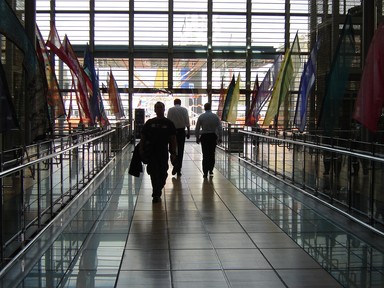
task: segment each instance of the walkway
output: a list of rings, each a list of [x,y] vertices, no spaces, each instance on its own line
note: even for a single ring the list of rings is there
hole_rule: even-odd
[[[384,261],[383,253],[371,245],[382,245],[383,238],[368,232],[363,228],[357,228],[347,219],[297,192],[289,186],[243,163],[235,157],[218,150],[216,165],[213,177],[203,179],[201,169],[201,149],[196,143],[187,142],[181,178],[169,174],[161,203],[152,204],[150,179],[146,173],[142,173],[142,181],[127,174],[132,147],[128,147],[85,193],[77,199],[77,204],[67,208],[53,227],[41,236],[41,244],[32,246],[26,258],[20,261],[4,280],[1,287],[132,287],[158,288],[259,287],[265,288],[290,287],[384,287],[383,271]],[[343,229],[347,227],[365,235],[366,239],[351,234]],[[39,262],[32,267],[27,265],[39,257]],[[9,283],[20,283],[20,286],[14,286]],[[50,247],[46,252],[42,247]]]

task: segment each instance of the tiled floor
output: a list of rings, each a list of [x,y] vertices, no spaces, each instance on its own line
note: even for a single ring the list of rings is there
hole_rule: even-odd
[[[196,143],[188,142],[186,148],[181,178],[169,174],[161,203],[152,204],[150,178],[145,172],[141,179],[127,175],[132,146],[117,157],[113,166],[105,170],[103,174],[73,206],[69,207],[42,239],[42,243],[35,245],[23,259],[3,279],[0,287],[139,287],[152,288],[247,287],[384,287],[384,257],[381,248],[384,238],[378,235],[369,238],[364,228],[352,228],[362,235],[353,235],[343,229],[354,225],[311,199],[304,197],[289,186],[243,163],[236,158],[219,150],[213,177],[203,179],[201,169],[201,149]],[[339,218],[347,224],[342,224],[334,220]],[[362,241],[363,234],[370,241]]]
[[[213,177],[203,178],[200,170],[201,162],[200,148],[196,145],[191,144],[187,146],[182,177],[169,176],[161,203],[151,204],[151,187],[148,175],[144,176],[124,254],[117,283],[117,287],[242,287],[341,287],[333,277],[322,269],[318,263],[304,251],[228,180],[216,169]]]

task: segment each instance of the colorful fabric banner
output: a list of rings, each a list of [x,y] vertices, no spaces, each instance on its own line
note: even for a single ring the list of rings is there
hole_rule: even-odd
[[[122,108],[122,105],[117,83],[113,75],[112,70],[110,70],[109,77],[108,85],[109,97],[109,101],[111,109],[117,119],[124,117],[124,112]]]
[[[222,119],[224,103],[225,102],[226,90],[224,87],[224,76],[222,76],[221,86],[220,91],[219,103],[218,107],[217,114],[220,120],[221,119]]]
[[[258,73],[256,76],[256,79],[254,83],[254,87],[252,91],[251,98],[251,102],[250,107],[246,115],[245,124],[247,126],[255,126],[257,122],[257,118],[255,117],[254,112],[256,105],[258,96],[257,98],[257,96],[259,89]]]
[[[66,115],[63,99],[61,93],[57,79],[54,71],[52,67],[52,62],[48,52],[44,41],[40,31],[36,24],[36,37],[37,43],[36,47],[38,58],[41,64],[44,69],[44,73],[47,84],[47,93],[46,91],[47,102],[50,109],[50,113],[53,117],[51,118],[56,119]]]
[[[261,115],[262,110],[266,104],[269,100],[272,94],[273,88],[277,80],[278,74],[281,67],[282,61],[282,55],[279,55],[275,60],[272,66],[268,71],[265,76],[259,87],[258,92],[256,105],[254,111],[254,119],[258,119]]]
[[[334,128],[338,126],[341,103],[344,97],[345,91],[349,76],[349,73],[353,59],[355,56],[355,47],[354,34],[351,16],[352,15],[348,14],[345,21],[338,43],[337,47],[326,83],[326,92],[324,96],[322,106],[319,115],[318,123],[320,129],[323,129],[326,134],[331,134]]]
[[[296,105],[294,123],[300,132],[304,131],[306,125],[307,111],[307,104],[309,96],[314,86],[316,77],[317,61],[317,52],[320,46],[320,41],[316,41],[316,42],[309,56],[308,60],[305,64],[301,78],[299,89],[298,98]]]
[[[291,48],[288,48],[285,54],[283,63],[279,72],[278,77],[273,89],[272,94],[266,114],[264,119],[263,126],[269,126],[272,122],[278,116],[280,107],[283,103],[283,122],[287,121],[288,115],[287,117],[286,113],[289,109],[286,99],[293,81],[298,69],[298,65],[301,65],[299,55],[300,48],[298,39],[298,35],[296,34]]]
[[[234,88],[236,83],[234,75],[232,75],[232,79],[227,89],[227,93],[226,94],[224,103],[222,116],[221,120],[223,121],[227,121],[228,113],[229,115],[230,104],[232,100],[232,96]]]
[[[231,99],[228,112],[227,119],[226,121],[230,123],[236,123],[237,119],[237,111],[240,94],[240,81],[241,81],[240,77],[240,73],[238,73],[238,76],[234,87],[233,90]]]
[[[49,36],[47,41],[47,45],[53,53],[54,53],[68,66],[75,81],[77,104],[78,102],[80,121],[88,122],[92,125],[94,124],[93,117],[91,113],[90,107],[90,103],[87,86],[84,70],[82,68],[66,34],[63,41],[60,45],[60,39],[56,29],[52,24]]]
[[[100,115],[100,123],[102,127],[104,127],[110,125],[110,123],[105,111],[103,99],[100,89],[98,89],[98,100]],[[96,77],[97,83],[97,87],[99,87],[99,72],[98,70]],[[104,85],[101,86],[104,88]]]
[[[368,51],[360,84],[359,92],[355,102],[355,107],[353,117],[356,120],[372,132],[377,132],[377,127],[384,103],[384,23],[381,23],[375,32]]]
[[[94,60],[88,44],[87,44],[84,56],[83,70],[85,74],[84,77],[86,80],[87,86],[90,93],[90,106],[92,113],[91,113],[94,118],[92,119],[94,123],[100,123],[101,127],[108,126],[109,122],[107,117],[101,113],[103,105],[100,93],[99,86],[99,79],[94,66]]]

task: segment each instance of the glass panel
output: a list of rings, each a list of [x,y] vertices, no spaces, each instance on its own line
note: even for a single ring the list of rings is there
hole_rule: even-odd
[[[89,14],[83,14],[61,13],[56,14],[56,28],[60,36],[60,39],[63,40],[66,33],[72,45],[77,44],[81,44],[83,45],[89,42]]]
[[[285,4],[286,0],[275,0],[271,1],[265,0],[255,0],[257,1],[252,1],[252,12],[256,12],[267,13],[265,12],[274,13],[284,13],[285,11]]]
[[[194,129],[196,122],[197,118],[203,111],[202,106],[203,108],[204,103],[208,101],[207,94],[202,95],[199,89],[206,89],[207,85],[206,59],[175,59],[174,63],[173,72],[173,82],[174,88],[178,88],[187,90],[185,94],[174,94],[173,97],[183,98],[185,107],[189,110],[191,128]]]
[[[213,47],[218,46],[244,46],[245,48],[246,42],[246,16],[221,15],[213,15],[213,32],[212,41]]]
[[[174,0],[174,11],[191,11],[206,12],[208,7],[207,0],[202,0],[188,1],[188,2],[184,0]]]
[[[84,11],[89,10],[90,1],[88,0],[56,0],[55,3],[55,7],[57,11],[62,10],[69,11],[67,10],[76,11]]]
[[[37,13],[36,16],[36,22],[38,23],[38,27],[42,35],[44,40],[47,40],[48,38],[49,33],[50,29],[50,18],[49,14],[43,13],[45,14],[41,14]]]
[[[168,89],[168,76],[166,72],[168,68],[168,59],[135,59],[134,67],[134,77],[135,75],[134,83],[134,87],[139,89],[141,88],[145,89],[145,88]]]
[[[129,45],[129,14],[95,14],[95,45]]]
[[[134,3],[134,10],[137,11],[168,11],[168,0],[136,0]]]
[[[246,4],[247,0],[213,0],[213,11],[216,12],[245,12],[246,10]]]
[[[252,46],[263,46],[272,47],[276,49],[284,47],[285,20],[283,16],[252,16],[252,28],[251,30]]]
[[[207,46],[207,15],[199,14],[180,14],[174,15],[174,37],[173,46],[182,46],[186,45],[197,46]]]
[[[173,76],[173,88],[190,89],[199,89],[206,88],[206,63],[206,59],[174,59]]]
[[[49,12],[50,8],[50,0],[36,0],[36,10],[48,10]]]
[[[109,1],[101,0],[95,0],[95,9],[96,11],[100,10],[107,11],[125,11],[129,9],[129,1],[127,0],[107,0]]]
[[[309,17],[305,17],[300,16],[296,17],[291,17],[290,22],[290,42],[292,43],[297,32],[298,34],[301,52],[308,52],[308,48],[309,48],[307,44],[308,42],[309,19]]]
[[[158,101],[164,102],[166,111],[171,107],[173,106],[173,99],[172,94],[161,91],[156,92],[158,93],[134,93],[133,96],[133,105],[134,109],[136,108],[140,108],[145,110],[145,121],[156,116],[154,109],[154,104]]]
[[[134,37],[135,45],[168,45],[168,14],[158,14],[154,15],[146,14],[135,14],[135,20],[134,26],[135,28],[134,33]]]
[[[301,13],[305,14],[309,13],[309,4],[308,0],[291,0],[290,3],[290,12],[293,13]]]

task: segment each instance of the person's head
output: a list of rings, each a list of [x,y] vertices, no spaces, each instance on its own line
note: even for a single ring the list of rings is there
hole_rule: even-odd
[[[179,98],[175,98],[177,99],[174,99],[174,105],[181,105],[181,100]]]
[[[204,106],[204,110],[206,111],[211,110],[211,103],[205,103]]]
[[[159,117],[164,117],[165,110],[165,106],[163,102],[157,101],[159,102],[156,102],[154,106],[154,110],[158,118]]]

